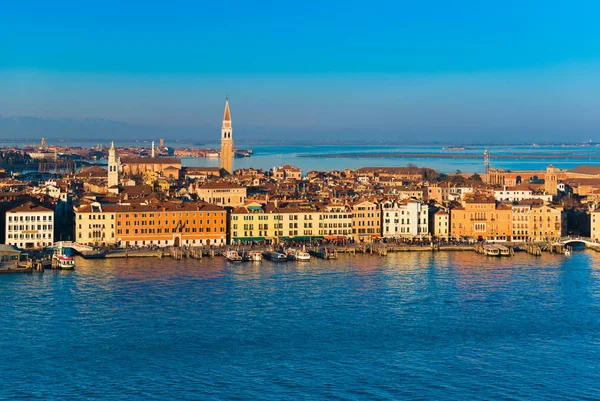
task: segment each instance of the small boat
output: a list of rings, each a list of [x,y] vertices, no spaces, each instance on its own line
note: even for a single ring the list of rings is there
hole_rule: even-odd
[[[231,262],[242,262],[243,260],[242,258],[237,251],[228,251],[224,253],[224,257]]]
[[[266,259],[271,261],[280,262],[287,261],[287,256],[284,254],[279,252],[273,251],[266,251],[264,255]]]
[[[299,250],[291,248],[290,247],[287,251],[287,256],[288,260],[301,261],[309,261],[311,258],[310,254],[304,250]]]
[[[245,251],[241,253],[242,260],[243,262],[247,262],[252,261],[252,256],[250,252],[249,251]]]
[[[75,267],[75,263],[73,257],[68,256],[57,252],[53,255],[52,264],[53,268],[64,270],[73,270]]]
[[[298,251],[292,248],[288,248],[286,252],[285,253],[288,260],[296,260],[296,252]]]
[[[564,255],[566,256],[570,256],[571,255],[571,251],[569,247],[566,247],[564,251]]]
[[[257,251],[252,251],[254,252],[250,252],[252,260],[253,261],[262,261],[262,259],[263,257],[261,252]]]

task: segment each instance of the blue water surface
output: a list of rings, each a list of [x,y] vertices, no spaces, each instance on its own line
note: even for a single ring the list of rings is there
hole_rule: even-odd
[[[505,259],[492,259],[468,252],[395,254],[384,258],[372,256],[342,257],[336,261],[278,264],[268,263],[231,265],[218,258],[199,261],[174,261],[167,259],[86,261],[77,257],[77,270],[0,276],[0,399],[81,400],[320,400],[394,400],[398,399],[477,400],[504,399],[510,400],[599,399],[600,390],[600,254],[578,251],[570,257],[547,255],[537,258],[521,254]]]

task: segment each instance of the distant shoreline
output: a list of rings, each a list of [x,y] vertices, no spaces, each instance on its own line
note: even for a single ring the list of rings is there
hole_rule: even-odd
[[[483,154],[447,153],[337,153],[333,154],[297,155],[301,158],[356,158],[363,159],[393,158],[402,159],[406,158],[415,159],[429,159],[433,158],[442,159],[484,159]],[[584,155],[573,153],[563,153],[561,154],[535,154],[493,155],[490,159],[579,159],[600,159],[600,155]]]

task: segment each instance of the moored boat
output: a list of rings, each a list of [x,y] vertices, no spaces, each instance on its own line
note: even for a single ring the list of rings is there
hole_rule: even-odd
[[[252,251],[251,254],[252,261],[262,261],[262,259],[263,257],[261,252],[257,251]]]
[[[242,258],[237,251],[228,251],[224,253],[224,257],[231,262],[242,262],[243,260]]]
[[[266,251],[264,255],[267,260],[278,262],[287,261],[287,256],[284,254],[279,252],[273,251]]]
[[[75,267],[75,263],[73,257],[68,256],[60,254],[56,254],[53,256],[52,263],[52,267],[57,269],[66,270],[73,270]]]

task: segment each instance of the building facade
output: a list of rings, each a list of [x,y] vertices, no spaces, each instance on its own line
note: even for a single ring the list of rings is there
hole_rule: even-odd
[[[36,249],[51,246],[54,241],[54,211],[42,206],[28,202],[11,209],[6,212],[6,218],[5,243],[14,246],[25,249]]]
[[[381,228],[380,209],[378,204],[368,201],[362,201],[351,204],[353,227],[353,239],[357,242],[364,242],[369,243],[378,238],[381,237]]]
[[[196,188],[196,193],[201,201],[225,207],[236,207],[244,205],[246,201],[247,192],[247,188],[235,184],[227,183],[209,183]]]
[[[102,246],[111,245],[116,243],[116,215],[119,210],[119,205],[115,205],[111,204],[103,205],[98,202],[78,206],[74,208],[75,216],[75,241],[81,244],[85,244],[93,246]]]
[[[393,201],[391,200],[381,203],[382,223],[381,227],[383,237],[394,238],[421,238],[429,236],[429,228],[428,205],[423,203],[416,199],[408,199],[400,201]]]
[[[203,202],[182,202],[166,201],[153,203],[146,202],[137,204],[129,203],[120,204],[116,218],[116,240],[121,247],[154,245],[162,247],[167,246],[191,246],[226,245],[227,212],[223,208]]]

